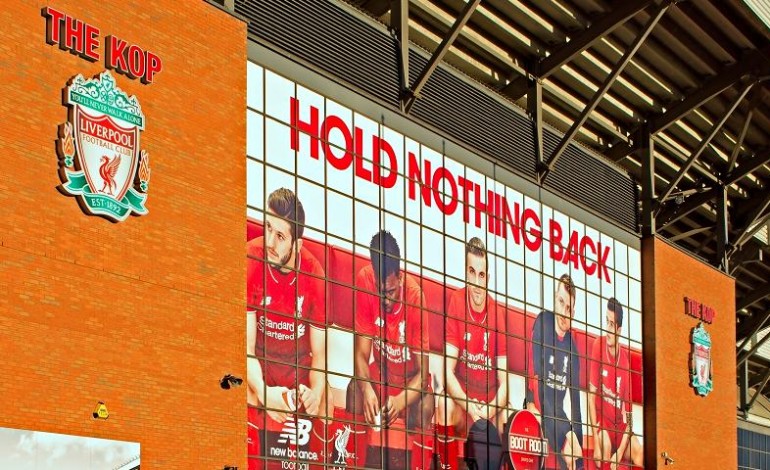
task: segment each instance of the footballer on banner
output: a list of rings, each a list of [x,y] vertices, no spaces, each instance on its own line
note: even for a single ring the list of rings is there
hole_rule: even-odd
[[[508,394],[506,341],[505,330],[505,309],[497,304],[488,293],[487,288],[489,278],[488,255],[485,244],[475,236],[467,242],[465,249],[465,266],[466,286],[452,294],[448,307],[446,324],[445,367],[445,396],[440,397],[437,415],[437,449],[443,469],[458,468],[459,443],[455,436],[467,438],[469,430],[476,422],[488,420],[487,426],[494,426],[494,433],[498,434],[503,430],[507,415]]]
[[[319,262],[302,244],[305,216],[302,204],[291,190],[282,187],[269,195],[264,223],[264,235],[247,242],[247,394],[249,406],[249,454],[261,451],[262,456],[290,460],[323,461],[322,451],[312,445],[311,438],[324,435],[324,423],[315,417],[327,415],[326,345],[324,272]],[[249,468],[256,468],[259,461],[250,455]]]
[[[357,274],[355,282],[355,348],[354,359],[355,379],[351,381],[347,391],[347,408],[358,422],[364,422],[374,429],[402,426],[417,433],[429,429],[435,405],[431,389],[428,362],[429,340],[424,296],[417,280],[401,269],[400,249],[396,240],[390,232],[382,230],[374,235],[370,243],[370,264],[362,268]],[[388,460],[381,462],[382,449],[375,445],[367,450],[366,466],[370,468],[403,468],[407,463]]]

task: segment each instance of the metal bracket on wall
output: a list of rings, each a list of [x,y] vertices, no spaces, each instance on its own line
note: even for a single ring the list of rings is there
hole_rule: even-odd
[[[432,55],[428,63],[421,72],[414,84],[404,91],[406,92],[402,98],[402,107],[405,113],[409,113],[416,100],[420,95],[422,89],[459,34],[474,12],[481,0],[472,0],[467,3],[458,17],[443,39],[441,43]]]

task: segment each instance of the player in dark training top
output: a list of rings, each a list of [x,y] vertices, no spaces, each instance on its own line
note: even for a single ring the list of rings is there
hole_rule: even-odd
[[[543,310],[534,323],[532,335],[532,357],[534,372],[536,376],[535,386],[536,392],[528,390],[528,408],[540,416],[545,436],[549,445],[549,452],[561,454],[558,459],[561,468],[572,470],[582,468],[582,431],[579,387],[580,365],[576,341],[570,330],[574,309],[576,290],[571,277],[565,274],[558,279],[554,299],[554,311]],[[565,411],[565,399],[569,393],[571,416],[568,417]]]

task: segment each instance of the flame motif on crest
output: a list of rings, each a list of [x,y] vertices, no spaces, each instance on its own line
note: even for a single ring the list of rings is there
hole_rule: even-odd
[[[65,122],[62,126],[62,135],[60,140],[62,153],[64,157],[64,165],[71,168],[74,162],[75,148],[72,130],[72,124],[69,122]]]
[[[140,151],[140,161],[138,173],[140,181],[140,188],[142,192],[146,193],[148,190],[149,182],[151,173],[149,159],[149,153],[145,150]]]

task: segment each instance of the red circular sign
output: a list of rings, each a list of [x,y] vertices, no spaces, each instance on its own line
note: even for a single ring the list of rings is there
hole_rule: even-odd
[[[543,437],[542,430],[538,421],[534,414],[526,410],[520,410],[513,416],[509,430],[507,447],[511,462],[514,470],[540,470],[548,452],[548,442]]]

